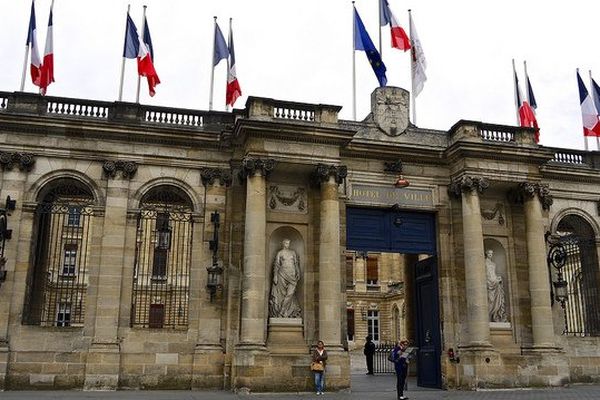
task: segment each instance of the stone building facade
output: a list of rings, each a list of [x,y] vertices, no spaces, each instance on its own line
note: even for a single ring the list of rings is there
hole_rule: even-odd
[[[244,110],[210,112],[40,96],[23,93],[0,93],[0,200],[9,197],[0,217],[3,226],[0,298],[0,388],[168,389],[227,388],[260,391],[306,390],[312,387],[308,351],[321,339],[328,349],[327,384],[331,391],[350,386],[349,347],[360,344],[348,336],[350,319],[360,320],[353,335],[365,336],[376,314],[382,313],[381,341],[407,336],[418,346],[419,384],[447,388],[533,386],[600,381],[599,272],[598,255],[600,158],[597,153],[548,148],[535,143],[533,130],[461,120],[447,131],[424,130],[409,123],[408,91],[390,87],[373,92],[371,114],[361,122],[338,120],[339,107],[249,97]],[[275,256],[286,238],[298,258],[299,279],[293,293],[302,310],[300,318],[269,318],[269,297]],[[490,318],[491,285],[502,282],[501,316]]]

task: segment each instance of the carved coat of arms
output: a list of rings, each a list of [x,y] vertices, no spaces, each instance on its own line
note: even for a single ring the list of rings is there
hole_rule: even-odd
[[[404,89],[392,87],[386,87],[374,91],[372,101],[374,122],[386,135],[394,137],[399,135],[405,132],[409,123],[409,93]]]

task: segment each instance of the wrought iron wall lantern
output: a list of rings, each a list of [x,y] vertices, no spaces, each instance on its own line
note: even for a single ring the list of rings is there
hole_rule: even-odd
[[[209,248],[212,252],[212,260],[211,265],[207,267],[207,288],[209,291],[211,303],[213,301],[218,289],[222,287],[222,283],[221,280],[223,269],[218,260],[219,237],[220,215],[217,211],[211,214],[211,222],[214,228],[213,233],[213,238],[209,242]]]
[[[8,228],[8,221],[9,211],[15,210],[16,206],[16,200],[12,200],[8,195],[5,204],[5,208],[0,208],[0,284],[6,280],[7,273],[5,269],[6,263],[6,259],[4,255],[5,245],[5,241],[12,238],[12,230]]]
[[[568,282],[564,279],[562,270],[566,263],[568,255],[562,243],[556,242],[551,244],[550,250],[548,254],[548,264],[557,271],[556,278],[552,283],[554,288],[554,299],[559,302],[564,311],[568,297]],[[549,242],[553,239],[546,237]]]

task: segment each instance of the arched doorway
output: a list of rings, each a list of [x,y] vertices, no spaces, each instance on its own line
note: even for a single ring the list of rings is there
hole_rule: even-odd
[[[598,268],[598,261],[597,248],[594,229],[583,217],[575,214],[566,214],[559,222],[556,228],[555,236],[566,256],[564,265],[561,269],[562,277],[567,283],[567,298],[564,304],[565,321],[564,334],[583,336],[595,336],[600,335],[600,272]],[[551,275],[557,272],[550,270]]]

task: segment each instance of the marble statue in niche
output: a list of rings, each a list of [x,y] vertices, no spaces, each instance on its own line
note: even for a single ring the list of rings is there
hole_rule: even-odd
[[[283,239],[282,244],[282,248],[277,253],[273,262],[273,274],[271,290],[269,301],[269,317],[280,318],[301,318],[301,309],[296,297],[297,286],[301,276],[299,264],[299,258],[296,252],[290,248],[290,239]]]
[[[489,317],[491,322],[507,322],[505,293],[503,285],[503,278],[497,274],[496,264],[492,259],[494,251],[488,248],[485,253],[485,263],[487,282],[488,304]]]

